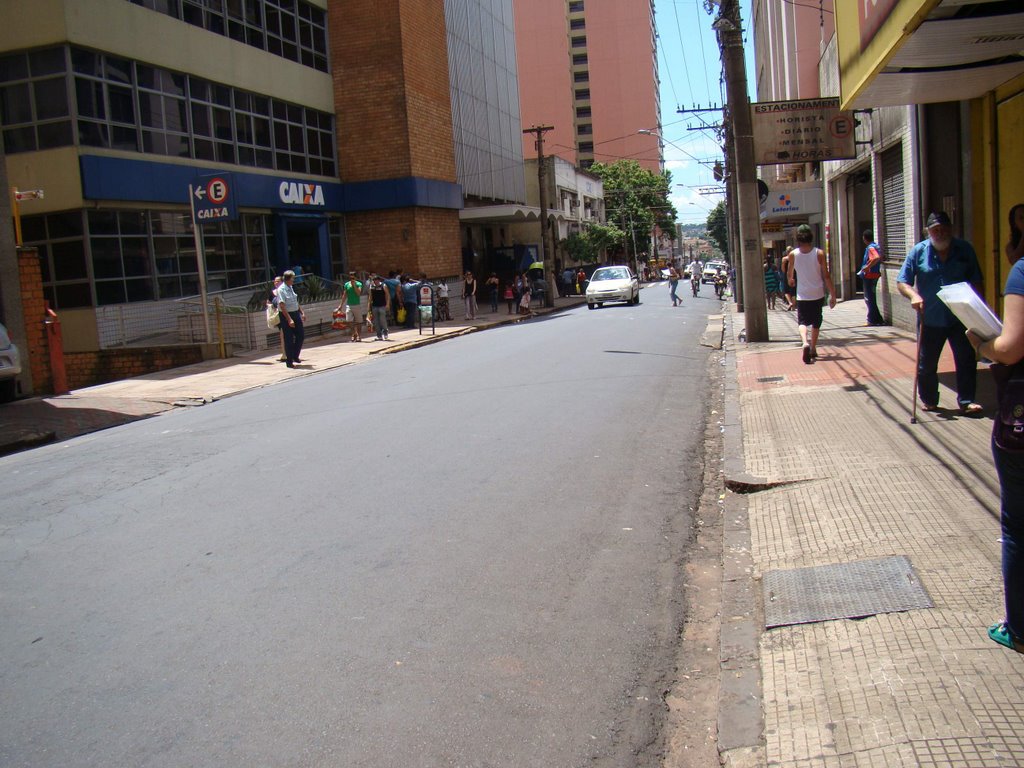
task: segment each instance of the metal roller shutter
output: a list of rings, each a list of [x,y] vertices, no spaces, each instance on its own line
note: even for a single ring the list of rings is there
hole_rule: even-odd
[[[882,200],[884,231],[884,240],[881,244],[886,260],[902,260],[908,251],[907,236],[905,221],[905,205],[902,145],[898,145],[882,153],[881,161],[882,181]]]

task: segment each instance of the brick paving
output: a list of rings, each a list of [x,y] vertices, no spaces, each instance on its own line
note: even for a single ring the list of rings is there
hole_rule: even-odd
[[[935,604],[935,608],[764,630],[759,616],[757,650],[761,679],[761,739],[748,745],[765,765],[788,768],[936,766],[1024,766],[1024,659],[987,639],[985,627],[1002,617],[997,481],[989,450],[990,418],[968,419],[951,410],[935,414],[918,411],[919,424],[910,424],[915,343],[912,335],[892,328],[862,328],[863,304],[854,301],[827,312],[817,362],[806,366],[800,358],[795,320],[790,313],[769,313],[770,343],[747,344],[741,340],[742,314],[728,316],[727,349],[734,354],[739,404],[739,428],[726,435],[726,450],[737,453],[744,473],[764,481],[763,490],[738,497],[749,525],[750,575],[758,593],[762,576],[769,571],[857,561],[906,554]],[[951,356],[941,362],[942,403],[955,403]],[[986,373],[979,373],[981,403],[992,400]]]

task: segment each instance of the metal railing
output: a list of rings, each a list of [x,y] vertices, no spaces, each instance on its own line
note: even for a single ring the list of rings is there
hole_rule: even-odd
[[[100,348],[104,349],[130,347],[206,343],[206,327],[200,296],[189,296],[181,299],[102,306],[95,311]],[[234,350],[254,351],[266,349],[277,344],[277,331],[266,328],[265,309],[273,283],[266,282],[208,293],[207,312],[212,341]],[[307,317],[307,334],[316,335],[330,329],[332,311],[338,304],[343,292],[342,284],[313,275],[306,275],[294,284]]]

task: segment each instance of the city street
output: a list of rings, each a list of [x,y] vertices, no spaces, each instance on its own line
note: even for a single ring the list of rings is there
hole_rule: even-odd
[[[0,764],[7,766],[615,766],[656,764],[665,687],[673,680],[679,629],[686,611],[681,588],[701,474],[710,350],[699,345],[709,315],[722,309],[709,290],[673,309],[666,285],[643,290],[641,305],[572,310],[366,361],[0,459],[6,497],[0,517],[0,653]]]

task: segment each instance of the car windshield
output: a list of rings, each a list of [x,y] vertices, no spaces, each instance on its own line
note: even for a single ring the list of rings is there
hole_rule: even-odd
[[[621,268],[616,269],[606,269],[598,270],[593,276],[593,281],[609,280],[628,279],[629,275],[628,270]]]

